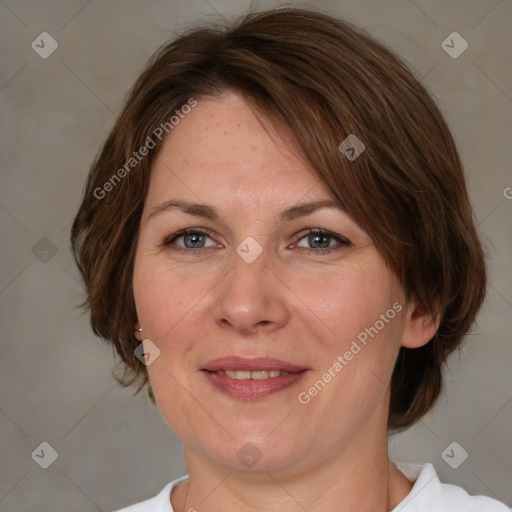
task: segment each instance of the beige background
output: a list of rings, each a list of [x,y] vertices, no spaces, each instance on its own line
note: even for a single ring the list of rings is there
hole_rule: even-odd
[[[186,472],[179,439],[170,431],[156,407],[142,394],[134,398],[116,385],[111,375],[112,351],[89,331],[88,317],[73,306],[80,302],[82,290],[69,250],[69,227],[80,200],[87,168],[115,119],[125,93],[154,50],[169,37],[198,20],[241,14],[251,5],[248,1],[220,0],[89,1],[44,1],[4,0],[0,2],[0,37],[2,41],[2,65],[0,70],[1,148],[0,228],[2,253],[0,292],[2,336],[0,422],[1,441],[0,511],[108,511],[154,495],[164,484]],[[361,25],[405,57],[437,99],[452,128],[466,167],[469,187],[479,225],[487,247],[491,286],[474,335],[469,336],[461,354],[451,358],[446,391],[437,408],[410,431],[391,440],[393,456],[416,462],[432,461],[443,480],[461,485],[471,493],[489,495],[512,505],[512,346],[510,333],[512,326],[512,200],[504,196],[512,185],[510,120],[512,116],[511,41],[512,4],[509,0],[448,1],[438,0],[346,1],[338,0],[309,3]],[[458,470],[447,466],[440,453],[455,440],[470,454]],[[60,46],[47,60],[40,57],[30,45],[42,31],[48,31]],[[457,59],[450,58],[440,43],[455,30],[469,43],[469,48]],[[58,459],[47,469],[40,468],[30,455],[45,440],[58,452]],[[251,3],[255,9],[279,5],[270,1]]]

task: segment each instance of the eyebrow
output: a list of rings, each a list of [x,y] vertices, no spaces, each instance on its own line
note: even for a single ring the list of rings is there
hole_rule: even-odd
[[[193,203],[182,200],[168,200],[154,207],[147,216],[148,220],[154,216],[165,211],[177,209],[189,215],[201,217],[209,219],[213,221],[222,222],[219,210],[213,206],[205,204]],[[298,204],[290,207],[282,211],[279,216],[279,221],[281,222],[293,220],[297,218],[309,215],[322,208],[335,208],[345,212],[347,210],[340,204],[332,200],[320,200],[318,201]]]

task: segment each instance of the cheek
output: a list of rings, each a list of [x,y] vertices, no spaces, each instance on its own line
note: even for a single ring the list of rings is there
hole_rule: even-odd
[[[184,390],[190,386],[187,382],[188,374],[187,369],[193,368],[194,356],[191,352],[194,345],[190,343],[194,332],[197,339],[197,325],[198,319],[194,320],[198,303],[204,294],[190,281],[202,282],[200,278],[186,278],[175,271],[149,257],[135,260],[133,279],[133,288],[137,312],[142,323],[144,339],[148,338],[160,349],[160,354],[147,369],[154,395],[159,408],[169,424],[178,431],[182,439],[186,439],[186,425],[196,421],[193,405],[190,400],[190,395]]]
[[[375,258],[370,261],[349,265],[341,270],[318,273],[301,277],[295,290],[299,298],[307,298],[300,306],[301,312],[298,316],[311,319],[306,324],[315,344],[316,370],[309,383],[317,388],[311,390],[312,394],[323,388],[322,381],[329,388],[318,403],[341,402],[346,410],[351,410],[355,407],[370,411],[382,397],[392,373],[401,341],[403,298],[392,273],[387,271],[384,263]]]
[[[381,314],[385,314],[395,301],[400,300],[400,295],[384,265],[374,259],[361,258],[361,261],[348,263],[342,268],[332,268],[312,273],[296,273],[290,277],[290,288],[297,297],[296,304],[302,311],[301,316],[310,316],[314,322],[311,326],[316,325],[326,333],[325,340],[333,340],[333,343],[351,339],[366,328],[373,326]]]
[[[212,286],[207,274],[201,273],[186,276],[167,265],[141,258],[135,262],[133,281],[134,294],[137,312],[144,328],[144,332],[152,335],[155,340],[162,340],[173,335],[173,331],[180,331],[180,336],[186,328],[194,322],[194,315],[200,304],[203,297]]]

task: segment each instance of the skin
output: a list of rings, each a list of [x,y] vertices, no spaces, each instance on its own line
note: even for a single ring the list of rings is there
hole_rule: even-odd
[[[218,99],[202,99],[165,139],[154,162],[138,238],[133,280],[135,302],[142,333],[135,332],[139,340],[151,340],[161,353],[147,368],[157,403],[168,424],[183,441],[189,479],[174,489],[170,498],[175,511],[270,511],[390,511],[409,493],[412,485],[388,458],[387,422],[390,378],[400,346],[419,347],[430,340],[438,327],[413,298],[407,303],[403,289],[365,232],[341,209],[327,207],[291,221],[277,222],[280,211],[297,203],[333,198],[328,188],[304,159],[287,131],[258,115],[241,96],[228,92]],[[301,383],[257,401],[245,401],[232,398],[215,389],[200,370],[211,359],[227,355],[277,358],[310,368]],[[319,379],[365,328],[372,326],[396,301],[404,307],[308,404],[300,404],[297,396]],[[170,209],[148,217],[154,207],[173,198],[217,206],[222,216],[219,222]],[[250,235],[264,250],[251,264],[238,255],[235,248]],[[256,446],[262,457],[253,467],[246,467],[236,455],[248,442]],[[210,230],[204,241],[182,236],[166,247],[163,242],[183,228]],[[332,237],[319,238],[303,232],[320,227],[351,242],[345,246]],[[325,246],[338,249],[322,254]]]

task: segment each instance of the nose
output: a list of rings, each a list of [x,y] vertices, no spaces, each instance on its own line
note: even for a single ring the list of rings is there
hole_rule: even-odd
[[[232,260],[232,266],[216,288],[216,294],[213,307],[214,322],[224,330],[230,330],[240,335],[247,336],[261,332],[269,333],[285,325],[289,319],[289,309],[287,300],[290,295],[290,291],[278,277],[276,272],[271,269],[268,255],[268,251],[265,247],[262,252],[254,261],[248,262],[235,251]]]

